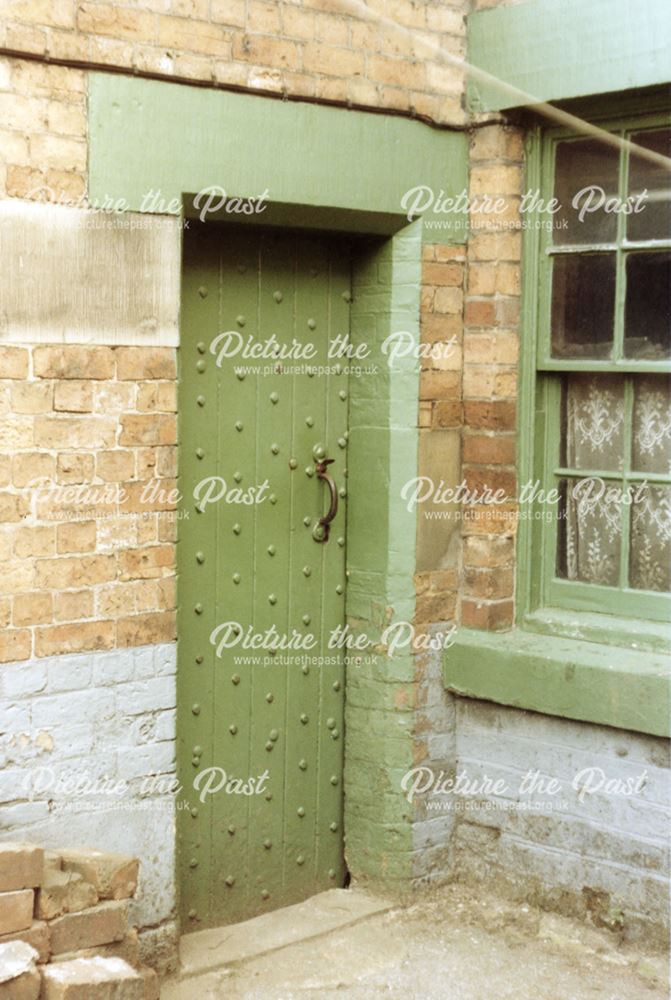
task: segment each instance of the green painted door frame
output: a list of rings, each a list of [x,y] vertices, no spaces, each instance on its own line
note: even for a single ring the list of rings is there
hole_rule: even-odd
[[[176,211],[144,198],[150,188],[164,199],[177,199],[184,217],[193,216],[193,193],[213,183],[243,197],[257,196],[268,186],[271,215],[254,215],[252,223],[346,233],[356,237],[352,273],[351,336],[353,347],[367,346],[366,364],[376,364],[376,375],[350,375],[346,617],[354,630],[368,634],[371,652],[351,660],[347,667],[344,834],[346,862],[354,880],[411,885],[416,854],[412,838],[412,819],[399,781],[413,763],[415,658],[407,650],[388,655],[378,642],[386,625],[395,620],[413,621],[415,608],[416,521],[400,497],[403,484],[417,474],[419,367],[416,351],[392,359],[383,347],[388,336],[399,333],[419,345],[422,239],[463,242],[465,230],[449,231],[450,217],[437,215],[435,229],[429,232],[421,221],[409,222],[401,204],[404,192],[420,184],[448,198],[467,188],[468,140],[464,133],[434,130],[421,123],[387,116],[320,107],[101,74],[90,74],[89,190],[92,201],[122,198],[128,210],[151,212]]]

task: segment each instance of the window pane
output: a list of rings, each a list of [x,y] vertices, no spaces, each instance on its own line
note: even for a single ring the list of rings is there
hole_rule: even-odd
[[[558,545],[556,567],[558,576],[569,580],[615,587],[619,585],[619,570],[622,532],[621,525],[621,515],[622,505],[620,484],[599,483],[589,479],[566,479],[560,481],[560,498]]]
[[[671,380],[667,375],[651,376],[638,377],[635,381],[635,390],[633,420],[632,467],[636,472],[671,474]]]
[[[624,349],[626,358],[662,359],[671,355],[671,254],[667,252],[651,253],[633,253],[626,256],[626,281],[625,336]]]
[[[555,217],[558,221],[554,239],[555,244],[577,244],[615,242],[617,227],[617,214],[605,212],[602,206],[608,198],[617,197],[619,154],[617,150],[597,140],[588,139],[569,142],[560,142],[557,147],[555,166],[555,197],[561,206]],[[562,228],[563,219],[567,224],[566,228]]]
[[[624,381],[619,375],[606,375],[571,374],[566,376],[563,385],[562,418],[562,465],[576,469],[614,471],[622,471],[624,456]]]
[[[629,240],[671,239],[671,171],[641,159],[634,154],[630,154],[629,177],[629,195],[635,197],[645,190],[649,193],[641,203],[643,211],[631,213],[627,220],[627,235]],[[671,158],[671,129],[660,130],[635,133],[630,137],[632,142]]]
[[[633,588],[668,592],[671,588],[671,489],[667,487],[642,485],[632,505],[630,540],[630,584]]]
[[[612,352],[615,292],[615,254],[562,254],[555,258],[553,264],[552,303],[552,353],[554,357],[573,358],[609,358]]]

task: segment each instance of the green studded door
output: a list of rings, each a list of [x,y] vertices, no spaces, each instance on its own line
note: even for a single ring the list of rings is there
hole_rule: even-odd
[[[184,242],[179,400],[181,517],[178,544],[178,835],[180,909],[183,932],[244,919],[343,884],[343,786],[344,652],[338,631],[345,622],[346,469],[348,397],[346,361],[334,359],[334,344],[349,336],[350,258],[346,243],[326,237],[239,227],[191,226]]]

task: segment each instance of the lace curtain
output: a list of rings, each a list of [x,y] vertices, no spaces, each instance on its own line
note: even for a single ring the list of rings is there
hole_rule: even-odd
[[[654,484],[655,475],[671,474],[671,397],[668,380],[663,376],[641,376],[634,379],[630,470],[642,474],[627,484],[620,479],[569,479],[564,484],[564,525],[560,537],[559,565],[567,579],[615,587],[619,586],[624,530],[628,536],[628,585],[633,588],[663,591],[671,589],[671,487]],[[563,463],[568,468],[623,473],[627,444],[625,440],[625,380],[617,376],[567,375],[564,399]]]

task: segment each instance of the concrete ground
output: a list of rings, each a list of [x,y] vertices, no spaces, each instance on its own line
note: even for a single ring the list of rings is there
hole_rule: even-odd
[[[163,984],[161,1000],[295,1000],[369,1000],[386,997],[408,1000],[615,1000],[668,1000],[668,962],[658,954],[645,954],[622,947],[613,933],[528,907],[485,897],[461,886],[451,886],[426,896],[406,908],[394,907],[359,890],[333,890],[304,903],[243,924],[185,937],[182,955],[187,977]]]

